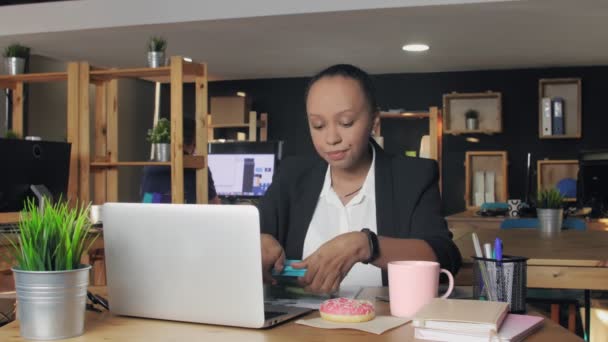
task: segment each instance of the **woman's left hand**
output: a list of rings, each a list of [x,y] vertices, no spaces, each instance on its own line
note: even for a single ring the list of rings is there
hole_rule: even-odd
[[[348,273],[354,264],[368,259],[370,253],[368,239],[364,232],[349,232],[338,236],[322,245],[316,251],[301,262],[292,264],[292,267],[297,269],[306,268],[307,270],[305,275],[299,278],[300,283],[306,290],[311,292],[328,294],[337,291],[341,282]]]

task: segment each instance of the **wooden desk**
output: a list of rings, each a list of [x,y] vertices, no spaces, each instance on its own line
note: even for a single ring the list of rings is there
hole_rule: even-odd
[[[504,241],[504,254],[528,257],[528,287],[541,288],[608,290],[608,232],[596,231],[579,232],[575,231],[564,231],[558,238],[546,239],[541,238],[536,230],[529,229],[515,230],[491,230],[479,228],[477,229],[452,229],[454,236],[454,241],[460,250],[463,258],[463,266],[457,277],[459,284],[468,285],[472,283],[471,279],[473,262],[471,256],[475,254],[471,237],[471,232],[476,231],[481,243],[486,242],[493,242],[496,237],[500,237]]]
[[[483,217],[475,215],[475,211],[465,211],[463,212],[452,215],[446,217],[450,229],[491,229],[496,230],[500,229],[500,224],[506,218],[502,217]],[[589,230],[608,231],[608,219],[587,219],[586,223]]]
[[[337,342],[346,341],[398,341],[402,342],[415,341],[411,324],[404,325],[380,335],[376,335],[352,330],[327,330],[309,327],[297,324],[291,321],[273,328],[263,330],[225,327],[208,325],[114,316],[107,312],[101,313],[87,312],[85,334],[69,341],[249,341],[253,342],[313,341],[333,341]],[[533,342],[566,342],[583,340],[549,320],[545,320],[544,327],[525,341]],[[19,335],[19,326],[17,320],[0,329],[0,341],[24,341]],[[373,288],[361,292],[360,298],[372,298],[386,290]],[[376,306],[379,314],[389,314],[388,303],[376,302]],[[314,317],[319,315],[317,311],[306,317]]]
[[[527,265],[527,286],[533,288],[574,289],[584,290],[585,304],[585,328],[589,336],[590,322],[590,290],[608,290],[608,232],[604,231],[590,230],[581,232],[577,231],[564,231],[557,237],[549,239],[541,237],[536,229],[497,230],[478,227],[472,228],[451,229],[454,234],[454,241],[460,250],[463,260],[463,265],[456,279],[456,283],[462,285],[472,285],[473,263],[471,256],[475,254],[471,236],[474,230],[477,234],[481,243],[494,241],[497,236],[503,240],[504,246],[504,254],[516,256],[524,256],[529,258]]]

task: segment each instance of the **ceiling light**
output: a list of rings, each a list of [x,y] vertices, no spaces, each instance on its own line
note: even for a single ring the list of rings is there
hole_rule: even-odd
[[[242,97],[246,97],[246,93],[241,91],[240,91],[236,93],[238,97],[239,96]]]
[[[184,57],[183,60],[186,62],[192,62],[193,61],[192,58],[188,57]]]
[[[429,50],[429,46],[425,44],[406,44],[408,45],[405,45],[401,48],[405,51],[412,52],[421,52]]]
[[[466,141],[473,143],[479,143],[480,140],[478,138],[472,137],[468,137],[467,136]]]

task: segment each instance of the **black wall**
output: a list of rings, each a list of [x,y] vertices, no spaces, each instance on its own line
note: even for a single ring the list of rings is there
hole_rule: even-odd
[[[608,79],[608,67],[588,67],[458,72],[374,75],[380,107],[385,108],[403,108],[407,110],[426,110],[431,106],[442,107],[442,95],[451,92],[479,92],[491,90],[501,92],[503,97],[503,133],[494,135],[474,135],[481,141],[477,143],[466,142],[466,136],[445,135],[443,142],[443,198],[445,213],[450,214],[464,210],[464,154],[470,150],[508,150],[509,193],[511,198],[522,198],[524,194],[525,164],[527,151],[532,153],[532,166],[539,159],[576,159],[579,149],[608,148],[608,130],[608,114],[601,101],[606,94],[606,83]],[[253,98],[253,110],[269,113],[269,139],[286,140],[286,155],[298,155],[314,153],[305,116],[304,95],[307,80],[303,78],[273,79],[210,82],[210,96],[233,95],[238,91],[243,91]],[[542,78],[557,78],[574,77],[582,78],[583,139],[543,140],[538,139],[538,80]],[[405,150],[417,150],[421,136],[428,131],[427,120],[382,120],[382,131],[385,138],[385,147],[389,152],[401,153]],[[193,88],[185,88],[185,111],[193,112]],[[532,188],[537,188],[534,176]]]

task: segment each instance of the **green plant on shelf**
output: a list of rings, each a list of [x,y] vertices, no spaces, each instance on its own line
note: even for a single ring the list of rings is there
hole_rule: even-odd
[[[30,48],[19,44],[14,43],[16,44],[12,44],[5,48],[3,56],[6,57],[26,58],[28,57],[30,52]]]
[[[7,130],[4,137],[6,139],[19,139],[19,135],[15,132],[11,130]]]
[[[86,253],[95,240],[95,238],[88,241],[91,224],[89,218],[90,206],[78,205],[71,207],[69,203],[61,200],[54,204],[46,199],[41,210],[32,198],[26,201],[18,226],[17,240],[9,238],[11,256],[17,261],[17,267],[24,271],[56,271],[73,270],[79,268],[82,256]]]
[[[148,51],[151,52],[163,52],[166,50],[167,44],[167,40],[159,36],[154,36],[149,39],[148,46]]]
[[[561,209],[563,206],[563,202],[564,198],[558,190],[554,188],[542,190],[538,193],[537,200],[537,208],[542,209]]]
[[[152,143],[170,143],[171,134],[170,131],[170,121],[165,118],[161,118],[158,122],[153,129],[148,130],[147,136],[147,140]]]

